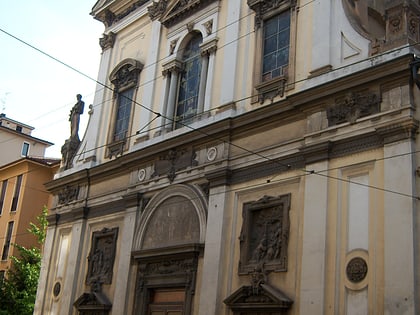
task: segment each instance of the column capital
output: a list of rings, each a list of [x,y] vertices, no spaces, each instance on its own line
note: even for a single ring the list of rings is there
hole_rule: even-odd
[[[201,56],[207,56],[215,53],[217,49],[217,46],[218,38],[216,37],[206,42],[204,42],[201,44],[200,45],[200,52]]]
[[[173,72],[179,72],[182,70],[183,66],[182,62],[176,59],[173,59],[163,64],[163,69],[162,74],[165,76],[170,73]]]
[[[212,188],[225,185],[230,185],[230,183],[232,172],[229,168],[222,168],[224,169],[219,169],[205,174],[206,179],[209,181],[209,187]]]

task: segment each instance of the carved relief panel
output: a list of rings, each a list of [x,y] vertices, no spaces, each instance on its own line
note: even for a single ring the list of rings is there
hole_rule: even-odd
[[[263,264],[266,271],[287,271],[287,249],[289,234],[289,215],[291,194],[276,197],[266,196],[257,201],[245,203],[243,207],[243,222],[240,240],[240,252],[239,273],[244,274],[252,272]]]
[[[142,247],[144,249],[172,246],[176,245],[192,243],[198,243],[200,238],[199,219],[197,215],[193,204],[183,196],[172,196],[166,200],[159,206],[158,210],[154,212],[148,223],[144,236]]]
[[[86,283],[90,285],[101,284],[111,284],[112,282],[114,259],[115,261],[116,245],[118,232],[118,228],[109,229],[105,228],[100,231],[93,232],[91,248],[88,258],[88,270]]]
[[[369,92],[361,93],[356,93],[352,92],[336,100],[334,105],[328,108],[327,111],[328,125],[332,126],[346,122],[355,123],[357,119],[371,115],[380,112],[380,105],[381,101],[377,94]]]

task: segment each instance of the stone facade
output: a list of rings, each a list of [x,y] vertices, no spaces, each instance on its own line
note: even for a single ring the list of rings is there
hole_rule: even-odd
[[[380,6],[377,1],[264,1],[205,0],[113,1],[99,0],[93,8],[92,15],[106,26],[100,43],[103,49],[98,80],[107,87],[99,86],[90,113],[88,128],[69,169],[63,170],[46,186],[54,196],[35,314],[192,314],[205,315],[228,314],[417,314],[419,301],[417,198],[418,185],[418,113],[416,109],[419,102],[418,19],[419,5],[417,1],[387,1]]]

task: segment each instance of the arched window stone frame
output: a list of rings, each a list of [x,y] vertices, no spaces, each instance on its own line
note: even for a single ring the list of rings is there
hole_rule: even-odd
[[[170,60],[163,64],[163,74],[167,81],[167,90],[165,102],[166,106],[166,115],[167,119],[163,121],[162,127],[168,131],[181,127],[200,118],[200,116],[206,109],[206,97],[211,91],[211,82],[208,81],[209,73],[213,67],[215,53],[217,49],[217,36],[211,39],[207,39],[203,32],[206,28],[203,24],[199,28],[197,24],[197,28],[191,29],[182,39],[175,42],[171,48],[173,56]],[[177,114],[177,110],[179,103],[180,82],[182,79],[182,72],[185,71],[185,64],[183,58],[183,53],[186,47],[197,34],[200,34],[203,40],[199,46],[200,50],[200,61],[201,67],[199,76],[200,78],[198,86],[197,101],[195,112],[191,117],[177,124],[179,118]]]
[[[113,86],[113,101],[114,105],[110,122],[110,130],[108,138],[108,157],[116,156],[120,154],[125,150],[128,149],[128,142],[129,132],[131,128],[133,113],[134,109],[133,102],[136,96],[136,92],[139,81],[139,75],[144,65],[139,61],[131,58],[127,58],[120,62],[109,75],[109,79]]]

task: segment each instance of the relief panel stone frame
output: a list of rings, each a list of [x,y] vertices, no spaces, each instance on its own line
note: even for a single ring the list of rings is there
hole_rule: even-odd
[[[88,270],[86,280],[87,285],[105,284],[112,284],[113,269],[115,258],[118,233],[118,227],[110,229],[105,228],[100,231],[93,232],[92,234],[91,249],[88,258]]]
[[[286,194],[277,197],[265,196],[258,201],[248,202],[243,205],[243,220],[240,238],[240,249],[239,274],[248,274],[263,266],[267,272],[274,272],[287,271],[287,254],[290,222],[289,215],[291,200],[291,194]]]
[[[297,12],[298,14],[297,0],[271,0],[267,1],[257,0],[247,0],[248,5],[255,13],[255,51],[253,71],[253,93],[254,97],[250,100],[254,103],[258,102],[262,103],[267,99],[272,99],[277,96],[283,97],[285,91],[294,88],[295,74],[296,35],[297,25]],[[265,82],[262,81],[262,74],[263,36],[263,27],[264,21],[281,13],[287,10],[290,10],[290,31],[289,54],[289,63],[287,69],[287,73],[283,76],[277,77]]]

